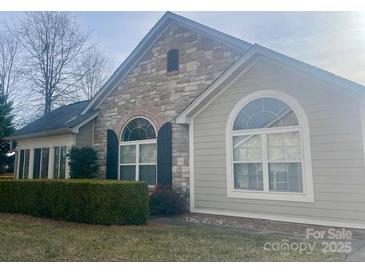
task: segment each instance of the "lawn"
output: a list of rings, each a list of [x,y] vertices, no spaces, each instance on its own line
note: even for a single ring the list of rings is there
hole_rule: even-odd
[[[326,254],[317,249],[310,255],[300,255],[298,251],[286,252],[264,251],[264,243],[268,241],[279,241],[285,239],[279,237],[248,234],[238,230],[197,225],[193,226],[180,226],[154,223],[142,226],[112,226],[90,225],[56,221],[20,215],[4,214],[0,213],[0,261],[333,261],[343,260],[345,256],[337,254]]]

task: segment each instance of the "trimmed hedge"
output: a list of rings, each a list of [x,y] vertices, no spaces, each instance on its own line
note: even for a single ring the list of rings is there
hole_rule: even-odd
[[[0,180],[0,212],[29,214],[34,216],[51,218],[60,220],[71,221],[86,223],[111,225],[112,224],[124,225],[129,224],[145,224],[149,214],[149,205],[148,188],[147,184],[140,182],[134,182],[98,180]]]
[[[13,180],[14,178],[14,176],[12,175],[4,175],[0,174],[0,181],[3,180]]]

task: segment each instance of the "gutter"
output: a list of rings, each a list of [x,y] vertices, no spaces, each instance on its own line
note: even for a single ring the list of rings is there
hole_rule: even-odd
[[[12,135],[3,139],[7,140],[17,140],[29,138],[41,137],[58,135],[67,134],[78,134],[79,132],[80,127],[81,127],[97,117],[99,112],[95,112],[95,113],[75,126],[71,128],[62,128],[56,129],[37,132],[28,134],[18,135]],[[74,118],[68,121],[68,122],[74,119],[76,118]]]
[[[3,139],[8,140],[17,140],[29,138],[40,137],[51,136],[56,135],[67,134],[71,134],[76,132],[71,128],[59,128],[61,129],[50,130],[33,133],[21,135],[12,135]]]

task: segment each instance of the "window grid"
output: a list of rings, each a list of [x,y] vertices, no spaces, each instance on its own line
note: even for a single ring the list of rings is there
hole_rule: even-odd
[[[299,163],[303,166],[303,161],[283,160],[268,160],[268,149],[267,136],[270,134],[284,133],[291,132],[299,132],[299,137],[301,132],[300,127],[294,126],[296,127],[276,128],[269,128],[250,130],[233,130],[231,136],[232,134],[232,145],[234,136],[244,136],[261,135],[261,145],[262,161],[236,161],[233,159],[234,155],[234,146],[232,146],[232,160],[233,166],[237,163],[253,163],[262,164],[263,180],[263,191],[259,190],[239,189],[234,189],[248,192],[271,193],[277,193],[279,192],[274,191],[270,191],[269,172],[269,163]],[[302,141],[300,137],[300,142],[301,159],[303,159]],[[288,192],[280,191],[279,193],[284,194],[286,193],[293,194],[293,192]],[[302,172],[302,179],[304,183],[304,175]],[[303,191],[299,193],[305,193],[303,184]]]
[[[140,166],[156,166],[156,170],[157,168],[157,162],[146,163],[146,162],[141,163],[139,154],[140,150],[140,145],[149,144],[156,144],[156,140],[154,139],[148,139],[150,140],[136,141],[132,141],[120,143],[120,147],[125,146],[136,146],[134,161],[135,162],[127,163],[121,163],[120,156],[121,158],[120,148],[119,150],[119,160],[120,166],[135,166],[135,180],[138,181],[140,176]],[[120,169],[119,167],[119,178],[121,178]],[[157,171],[156,173],[156,183],[157,181]]]

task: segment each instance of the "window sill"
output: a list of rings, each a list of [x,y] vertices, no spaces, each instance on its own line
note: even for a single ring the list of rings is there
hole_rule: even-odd
[[[300,202],[304,202],[313,203],[314,199],[313,195],[310,195],[306,193],[292,193],[284,192],[280,193],[276,192],[268,192],[250,191],[238,190],[234,190],[232,191],[227,191],[227,197],[230,198],[248,199],[267,200],[287,201]]]

